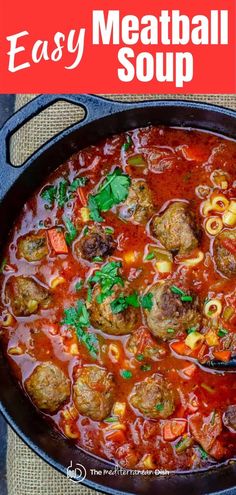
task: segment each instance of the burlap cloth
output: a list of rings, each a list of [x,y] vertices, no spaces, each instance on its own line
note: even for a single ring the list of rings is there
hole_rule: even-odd
[[[90,495],[98,493],[80,485],[76,486],[45,463],[34,454],[9,428],[8,433],[7,474],[8,489],[9,495]],[[16,134],[12,140],[12,145],[11,154],[13,163],[18,164],[22,163],[36,148],[54,134],[78,121],[82,117],[83,113],[82,109],[70,104],[59,102],[49,109],[41,113],[40,117],[35,118]],[[181,99],[192,99],[217,104],[236,109],[236,94],[234,95],[191,95],[181,96]],[[124,101],[133,101],[151,99],[160,99],[164,96],[154,95],[105,95],[105,96]],[[18,95],[16,98],[16,108],[20,108],[24,104],[36,95]],[[179,95],[165,95],[164,98],[177,99]]]

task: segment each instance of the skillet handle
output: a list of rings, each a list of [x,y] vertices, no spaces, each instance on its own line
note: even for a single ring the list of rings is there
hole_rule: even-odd
[[[111,114],[117,112],[125,111],[130,105],[126,103],[119,102],[88,94],[42,94],[32,100],[15,113],[8,119],[0,130],[0,202],[4,199],[15,182],[25,169],[31,166],[35,159],[50,148],[52,142],[55,143],[71,132],[80,128],[86,125],[90,122]],[[10,139],[13,134],[34,117],[40,114],[42,110],[46,109],[58,101],[64,101],[77,104],[83,108],[85,112],[84,118],[77,123],[64,130],[49,140],[37,150],[20,166],[13,166],[10,160]]]
[[[77,104],[83,108],[85,112],[84,118],[78,123],[59,133],[56,137],[59,140],[70,131],[83,126],[93,120],[95,120],[105,115],[107,115],[127,109],[128,105],[92,95],[84,94],[52,94],[54,95],[44,94],[37,97],[28,103],[10,117],[3,126],[0,131],[0,160],[1,168],[8,166],[13,167],[10,160],[10,155],[9,144],[11,136],[25,124],[42,111],[58,101],[66,101],[72,103]],[[24,163],[21,167],[14,167],[16,176],[17,176],[17,170],[21,169],[20,173],[22,173],[22,168],[26,168],[35,159],[39,151],[35,151]],[[40,148],[40,153],[50,146],[51,139],[45,145]],[[55,143],[55,136],[52,138]]]

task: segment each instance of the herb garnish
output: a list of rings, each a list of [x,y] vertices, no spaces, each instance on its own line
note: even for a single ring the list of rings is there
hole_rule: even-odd
[[[162,411],[164,408],[164,404],[162,403],[160,403],[155,406],[155,407],[157,411]]]
[[[118,417],[116,416],[110,416],[112,417],[108,417],[104,419],[104,422],[109,423],[114,423],[118,422]]]
[[[128,135],[126,137],[126,142],[122,145],[122,149],[125,151],[127,151],[133,144],[132,138]]]
[[[149,311],[152,309],[153,305],[153,295],[150,291],[150,293],[146,294],[140,298],[140,300],[141,306]]]
[[[218,336],[221,337],[223,337],[228,334],[228,330],[227,330],[224,328],[220,328],[218,332]]]
[[[77,281],[75,285],[75,289],[76,291],[80,291],[83,285],[83,281],[81,279]]]
[[[7,263],[7,259],[5,258],[4,258],[1,263],[0,266],[0,274],[2,274]]]
[[[142,354],[138,354],[137,353],[136,358],[138,361],[143,361],[144,359],[144,355]]]
[[[155,258],[155,254],[152,250],[151,252],[149,252],[145,258],[146,261],[151,260]]]
[[[140,297],[137,292],[138,291],[134,291],[133,293],[127,296],[122,295],[122,294],[117,298],[112,301],[110,305],[112,310],[112,313],[115,314],[122,312],[130,306],[132,306],[136,308],[140,308],[140,304],[144,309],[150,310],[152,308],[153,302],[152,303],[153,294],[151,293],[145,295]]]
[[[98,271],[96,271],[94,275],[90,278],[89,282],[95,283],[99,283],[101,289],[101,293],[97,297],[97,302],[102,303],[105,299],[107,297],[111,295],[113,290],[114,285],[118,284],[119,285],[124,286],[124,281],[120,276],[118,271],[121,266],[121,262],[117,261],[114,261],[107,263]]]
[[[75,239],[77,235],[77,230],[76,228],[69,218],[64,215],[63,218],[67,231],[65,236],[66,242],[70,246]]]
[[[88,327],[90,323],[89,318],[89,314],[85,304],[83,300],[78,300],[76,307],[69,308],[64,311],[65,316],[62,322],[63,325],[67,325],[75,329],[78,340],[85,345],[92,357],[96,358],[98,351],[98,340],[96,336],[86,331],[84,327]]]
[[[62,179],[56,186],[47,186],[41,193],[42,198],[47,204],[44,208],[53,208],[56,202],[58,204],[59,208],[63,208],[65,204],[69,201],[78,188],[79,187],[83,187],[87,183],[88,179],[87,177],[79,177],[74,179],[71,184],[66,180]]]
[[[171,292],[180,296],[181,301],[186,302],[191,302],[193,300],[192,296],[188,295],[186,292],[179,288],[174,285],[170,287]]]
[[[140,305],[138,297],[138,293],[136,291],[131,294],[127,296],[122,295],[122,294],[117,298],[112,301],[110,305],[113,314],[116,314],[121,312],[128,308],[130,306],[134,306],[132,307],[138,308]]]
[[[201,458],[205,460],[208,459],[208,455],[206,451],[199,445],[198,448],[200,452]]]
[[[144,372],[152,370],[151,369],[151,365],[149,364],[145,364],[140,366],[141,371],[145,371]]]
[[[90,212],[90,218],[95,221],[98,222],[104,221],[103,220],[99,212],[105,212],[109,210],[114,206],[125,200],[127,198],[129,189],[131,183],[131,179],[128,175],[123,173],[121,169],[117,167],[112,173],[108,174],[106,178],[99,188],[97,194],[93,195],[89,195],[88,205]]]
[[[128,379],[132,378],[132,372],[128,370],[121,370],[120,373],[123,378]]]
[[[215,424],[216,411],[215,409],[212,413],[212,416],[210,422],[212,426]]]

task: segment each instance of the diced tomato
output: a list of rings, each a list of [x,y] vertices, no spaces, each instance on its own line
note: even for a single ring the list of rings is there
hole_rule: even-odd
[[[184,374],[185,375],[190,378],[192,377],[195,372],[197,368],[196,364],[193,363],[191,364],[182,370]]]
[[[87,204],[87,199],[85,195],[84,188],[80,187],[77,190],[77,192],[80,202],[82,205],[82,206],[86,206]]]
[[[183,342],[177,341],[179,342],[176,342],[172,343],[170,347],[177,353],[181,355],[187,355],[191,354],[192,350]]]
[[[231,351],[224,350],[226,351],[215,351],[214,353],[214,357],[218,360],[224,362],[228,362],[230,360],[231,356]]]
[[[220,242],[222,246],[226,248],[231,254],[236,255],[236,240],[228,238],[222,238]]]
[[[126,440],[124,433],[122,430],[116,430],[116,431],[109,433],[106,437],[107,440],[118,443],[124,443]]]
[[[68,252],[68,247],[65,240],[64,233],[56,228],[53,228],[47,231],[47,232],[50,243],[56,254],[67,254]]]
[[[172,441],[174,440],[184,433],[186,429],[186,421],[184,420],[173,419],[173,420],[166,421],[163,428],[163,437],[165,441]]]

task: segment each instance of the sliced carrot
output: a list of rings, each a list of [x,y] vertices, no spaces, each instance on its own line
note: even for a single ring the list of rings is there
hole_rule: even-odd
[[[184,420],[170,420],[165,423],[165,424],[163,428],[163,437],[165,441],[172,441],[174,440],[184,433],[186,429],[186,421]]]
[[[64,233],[56,228],[53,228],[47,231],[47,232],[50,243],[56,254],[67,254],[68,252],[68,247],[65,240]]]
[[[77,193],[80,201],[82,205],[82,206],[86,206],[87,204],[87,199],[85,195],[84,189],[81,187],[80,186],[77,190]]]
[[[192,352],[190,348],[183,342],[178,341],[171,344],[171,348],[177,353],[183,355],[188,355]]]
[[[193,363],[191,364],[182,370],[184,374],[185,375],[190,378],[192,377],[195,372],[197,368],[196,364]]]
[[[106,439],[110,441],[112,441],[118,443],[124,443],[126,440],[124,433],[122,430],[116,430],[116,431],[109,433],[111,434],[106,435]]]
[[[220,361],[227,362],[230,360],[231,356],[231,352],[229,351],[215,351],[214,353],[214,357],[218,360]]]

